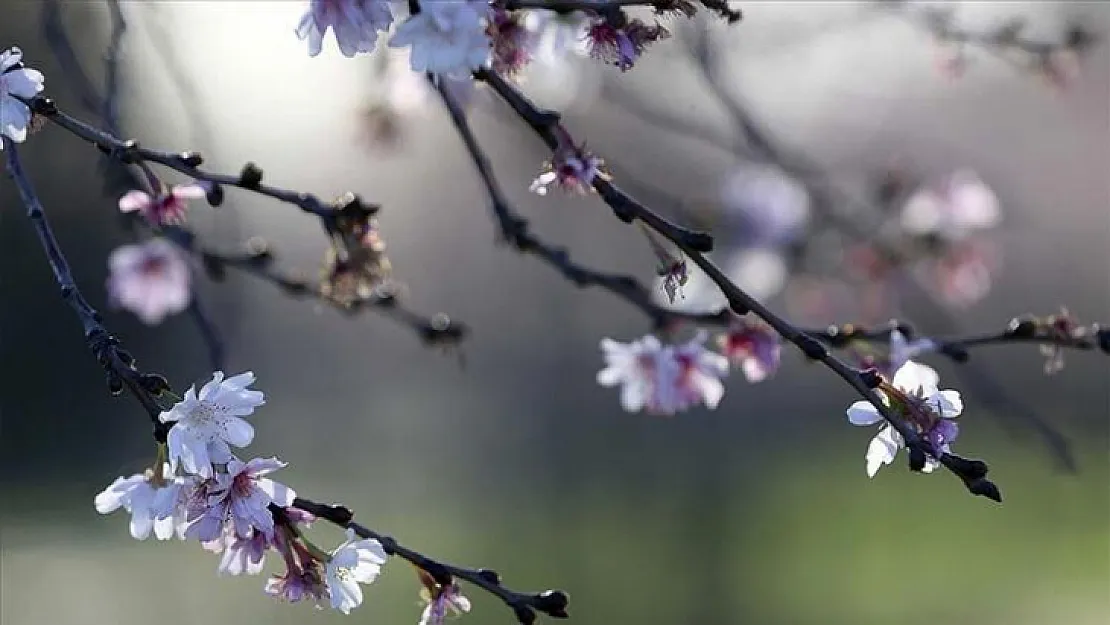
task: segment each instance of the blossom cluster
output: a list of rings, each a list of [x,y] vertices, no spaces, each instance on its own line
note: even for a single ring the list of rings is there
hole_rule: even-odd
[[[411,70],[450,79],[467,79],[474,70],[488,66],[498,73],[513,75],[524,67],[553,40],[542,33],[549,28],[571,32],[555,38],[565,46],[576,40],[585,41],[589,55],[626,71],[631,69],[649,44],[669,37],[670,33],[659,21],[630,17],[622,10],[604,6],[599,2],[596,10],[585,7],[564,18],[546,10],[510,10],[502,0],[426,0],[404,3],[387,0],[312,0],[296,29],[297,36],[308,43],[309,55],[316,56],[322,52],[326,33],[332,32],[340,53],[348,57],[374,51],[381,36],[390,33],[388,47],[408,50]],[[685,0],[661,0],[652,4],[656,16],[675,15],[693,16],[696,11],[694,4]],[[540,19],[529,19],[535,13],[545,14]]]
[[[606,387],[621,386],[621,406],[628,412],[644,411],[658,415],[673,415],[697,405],[715,409],[725,393],[722,381],[732,365],[740,368],[748,381],[753,383],[763,381],[779,367],[781,359],[781,343],[778,334],[764,323],[736,317],[727,331],[718,337],[719,354],[705,347],[707,336],[703,330],[685,343],[667,345],[651,334],[625,345],[607,338],[600,342],[606,365],[597,375],[597,382]],[[939,377],[933,369],[912,359],[939,349],[937,343],[930,339],[908,340],[899,329],[892,329],[889,338],[889,349],[885,358],[861,357],[859,363],[881,377],[879,396],[925,440],[934,456],[926,459],[921,471],[930,472],[939,466],[935,458],[950,451],[950,445],[958,436],[958,428],[952,420],[961,413],[963,406],[959,393],[953,390],[938,390]],[[891,423],[886,423],[874,437],[866,452],[867,474],[872,478],[881,466],[892,462],[898,450],[905,447],[904,438]],[[884,422],[884,417],[870,401],[857,401],[847,409],[849,421],[854,425],[869,426]]]
[[[737,317],[717,340],[718,352],[706,347],[707,333],[701,329],[687,342],[671,345],[665,344],[652,334],[628,343],[620,343],[608,338],[601,341],[606,367],[596,375],[598,383],[606,387],[621,386],[621,405],[629,412],[645,411],[652,414],[671,415],[698,405],[716,408],[724,394],[723,378],[727,376],[731,366],[738,366],[750,382],[759,382],[779,367],[781,353],[780,336],[764,323]]]
[[[268,476],[288,465],[276,458],[254,458],[244,461],[234,453],[251,445],[255,431],[246,418],[265,403],[263,392],[249,388],[256,379],[250,371],[228,378],[218,371],[199,391],[191,386],[179,400],[159,415],[159,420],[169,426],[165,444],[160,444],[154,465],[141,473],[117,479],[95,498],[96,510],[104,515],[122,508],[131,515],[130,532],[135,539],[146,540],[152,533],[159,539],[198,540],[205,549],[221,555],[218,572],[233,575],[262,573],[267,552],[277,552],[285,566],[285,571],[266,580],[265,593],[290,602],[309,600],[348,613],[363,602],[362,584],[373,583],[388,557],[380,541],[359,537],[350,529],[344,542],[328,553],[311,543],[301,529],[314,521],[313,515],[296,507],[296,492]],[[441,622],[444,600],[455,606],[470,607],[455,589],[431,595],[421,624]]]

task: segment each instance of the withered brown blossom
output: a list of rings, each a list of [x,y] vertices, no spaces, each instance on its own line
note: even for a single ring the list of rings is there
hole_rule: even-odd
[[[392,270],[390,262],[385,253],[385,243],[381,236],[375,216],[378,207],[364,205],[352,194],[348,193],[336,199],[333,204],[337,212],[331,246],[326,254],[320,288],[322,297],[341,305],[351,307],[372,297],[375,291],[389,283]]]

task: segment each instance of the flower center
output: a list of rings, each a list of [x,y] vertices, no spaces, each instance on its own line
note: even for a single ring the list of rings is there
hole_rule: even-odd
[[[164,273],[168,263],[165,258],[158,256],[149,256],[143,259],[139,267],[139,272],[146,277],[152,277]]]

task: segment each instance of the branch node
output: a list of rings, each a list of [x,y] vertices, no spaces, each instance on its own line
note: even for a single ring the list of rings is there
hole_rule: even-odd
[[[257,190],[263,178],[263,172],[254,162],[248,162],[243,167],[240,173],[239,186],[248,190]]]
[[[58,109],[53,99],[48,97],[38,97],[31,100],[29,107],[33,113],[45,116],[52,116],[57,115]]]
[[[533,606],[537,609],[552,617],[561,618],[566,618],[569,616],[566,611],[567,606],[569,602],[569,598],[567,594],[561,590],[551,589],[543,592],[536,596],[533,602]]]
[[[814,338],[807,334],[801,333],[795,342],[807,358],[811,360],[818,361],[825,360],[828,356],[828,352],[826,347]]]
[[[181,160],[182,164],[188,167],[195,168],[203,164],[204,160],[202,155],[198,152],[184,152],[179,155],[179,159]]]
[[[496,571],[489,569],[477,569],[477,576],[487,582],[494,585],[501,585],[501,580],[500,576]]]

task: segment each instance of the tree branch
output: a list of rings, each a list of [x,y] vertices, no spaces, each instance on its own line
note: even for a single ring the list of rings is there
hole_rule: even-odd
[[[657,222],[642,218],[655,214],[605,180],[594,178],[593,185],[601,197],[624,222],[638,219],[676,245],[702,269],[723,294],[734,312],[741,315],[751,312],[766,322],[783,338],[798,347],[807,358],[821,362],[874,406],[884,419],[902,435],[908,448],[918,454],[932,456],[961,479],[971,493],[1001,502],[1000,490],[986,477],[988,469],[986,463],[945,453],[936,456],[914,429],[891,410],[873,389],[873,381],[834,356],[821,342],[772,312],[733,283],[682,234],[685,230],[679,228],[657,227]],[[557,130],[564,134],[558,113],[540,110],[496,73],[486,69],[475,72],[475,77],[486,82],[544,142],[554,153],[560,146]]]

